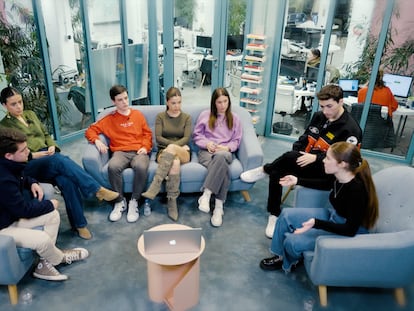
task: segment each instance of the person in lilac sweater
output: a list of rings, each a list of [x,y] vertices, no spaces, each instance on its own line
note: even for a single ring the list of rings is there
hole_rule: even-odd
[[[236,155],[235,154],[239,147],[242,136],[242,129],[240,120],[238,116],[231,112],[231,102],[229,94],[225,88],[218,88],[214,90],[211,99],[210,110],[206,110],[200,113],[195,126],[193,134],[193,141],[199,148],[198,157],[201,164],[207,168],[207,174],[202,188],[203,192],[202,196],[198,200],[199,206],[199,210],[206,213],[210,213],[210,198],[213,193],[215,197],[215,207],[210,221],[213,226],[217,227],[222,226],[223,206],[230,185],[231,179],[229,167]]]

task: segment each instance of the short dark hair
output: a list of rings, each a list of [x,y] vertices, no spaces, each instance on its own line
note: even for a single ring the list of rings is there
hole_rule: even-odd
[[[20,131],[15,129],[3,127],[0,127],[0,158],[4,158],[7,153],[15,153],[18,149],[17,143],[18,144],[25,142],[27,139],[26,135]]]
[[[6,104],[8,98],[13,96],[16,95],[21,95],[21,92],[16,89],[16,88],[9,86],[2,89],[0,97],[0,100],[2,104]]]
[[[315,48],[313,48],[312,47],[311,52],[315,57],[319,58],[321,57],[321,53],[319,49]]]
[[[124,92],[128,92],[126,87],[122,85],[115,85],[113,86],[112,86],[109,92],[110,97],[113,101],[114,100],[116,96]]]
[[[321,88],[321,89],[317,94],[317,98],[320,100],[327,100],[332,99],[337,102],[339,102],[342,98],[343,100],[343,92],[342,88],[335,84],[329,84],[325,86]]]

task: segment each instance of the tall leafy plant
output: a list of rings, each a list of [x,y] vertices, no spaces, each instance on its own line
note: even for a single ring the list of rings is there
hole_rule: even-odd
[[[11,8],[19,17],[21,25],[13,25],[0,18],[0,48],[6,76],[7,83],[19,89],[22,93],[26,109],[34,111],[40,119],[50,128],[50,118],[43,65],[34,21],[34,16],[27,10],[13,3]],[[66,109],[63,105],[58,105],[57,110],[60,117]]]

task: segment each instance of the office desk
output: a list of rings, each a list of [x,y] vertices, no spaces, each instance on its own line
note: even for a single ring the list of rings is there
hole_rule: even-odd
[[[315,90],[312,91],[308,89],[306,90],[302,90],[304,89],[296,90],[296,88],[294,92],[296,97],[315,97]]]
[[[400,116],[399,121],[397,127],[396,133],[397,137],[400,130],[400,133],[399,136],[401,137],[403,134],[404,129],[406,124],[407,118],[410,116],[414,116],[414,109],[407,108],[402,106],[399,106],[397,110],[393,112],[393,115],[398,116]],[[400,129],[400,127],[401,128],[401,132]],[[402,123],[402,128],[401,126]]]
[[[202,236],[201,241],[200,252],[193,254],[165,254],[165,256],[159,257],[157,261],[152,261],[146,256],[144,246],[144,239],[142,234],[138,240],[137,247],[139,252],[147,261],[148,289],[148,294],[150,299],[155,302],[165,302],[171,310],[187,310],[197,305],[199,298],[199,284],[200,262],[200,257],[205,247],[205,241]],[[153,227],[149,230],[156,230],[187,229],[191,227],[179,224],[166,224]]]

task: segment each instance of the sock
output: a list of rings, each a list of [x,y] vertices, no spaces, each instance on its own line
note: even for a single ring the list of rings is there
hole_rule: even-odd
[[[219,199],[216,198],[215,201],[215,208],[219,208],[223,209],[223,201]]]
[[[202,195],[205,199],[210,200],[211,194],[212,194],[211,190],[210,190],[206,188],[205,188],[203,193]]]

